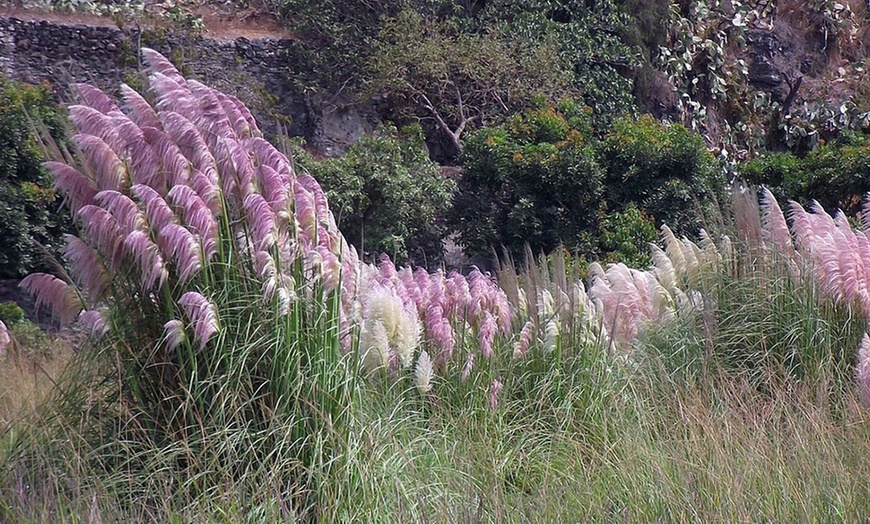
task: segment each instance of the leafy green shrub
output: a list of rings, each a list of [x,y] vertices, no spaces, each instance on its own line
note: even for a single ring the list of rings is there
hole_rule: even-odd
[[[2,321],[9,326],[24,321],[26,318],[24,311],[17,303],[10,301],[0,302],[0,321]]]
[[[616,121],[604,140],[601,150],[601,162],[607,173],[607,202],[620,204],[635,202],[638,208],[652,216],[658,224],[667,224],[678,233],[694,234],[702,226],[705,213],[710,210],[716,200],[723,201],[725,181],[711,153],[707,150],[700,134],[687,130],[683,125],[665,125],[646,115],[638,119],[623,118]]]
[[[351,243],[372,256],[387,252],[394,260],[403,262],[411,258],[421,263],[440,261],[442,254],[442,240],[445,235],[444,217],[455,189],[455,183],[441,174],[436,164],[429,160],[424,145],[422,133],[419,127],[408,127],[399,132],[393,127],[388,126],[377,131],[374,135],[362,137],[343,157],[316,160],[297,144],[294,157],[297,164],[321,182],[333,207],[340,230]]]
[[[649,266],[651,260],[649,252],[649,244],[655,242],[658,236],[654,220],[649,214],[637,208],[636,204],[631,202],[622,211],[616,211],[605,216],[601,222],[599,239],[601,252],[606,262],[621,262],[632,268],[643,268]]]
[[[858,211],[863,197],[870,189],[870,139],[865,135],[847,132],[834,141],[821,146],[804,157],[800,157],[790,152],[766,153],[740,166],[739,173],[747,182],[768,187],[777,198],[794,200],[804,205],[815,199],[828,210],[840,209],[852,216]]]
[[[63,243],[62,234],[69,226],[69,221],[53,191],[51,177],[42,167],[42,157],[32,123],[40,120],[58,137],[61,118],[46,86],[31,86],[0,78],[0,225],[0,277],[11,278],[21,277],[29,271],[45,267],[46,254],[54,254]]]
[[[493,247],[503,246],[514,255],[519,255],[527,242],[534,251],[550,251],[562,243],[569,249],[587,253],[594,248],[594,235],[597,230],[597,217],[605,174],[597,160],[594,145],[589,138],[589,119],[585,109],[566,102],[559,110],[549,107],[531,110],[515,115],[502,125],[479,130],[469,135],[463,155],[463,171],[451,218],[452,227],[460,233],[462,244],[469,253],[488,254]]]

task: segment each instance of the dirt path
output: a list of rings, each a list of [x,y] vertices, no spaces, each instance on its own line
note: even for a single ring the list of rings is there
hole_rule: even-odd
[[[216,6],[204,5],[189,9],[189,12],[202,17],[205,28],[203,36],[218,40],[235,40],[239,38],[246,38],[250,40],[294,38],[292,34],[274,17],[252,9],[247,9],[243,11],[223,9]],[[120,27],[114,19],[85,13],[57,12],[16,7],[0,6],[0,17],[13,17],[21,19],[38,21],[42,20],[61,25],[85,25],[99,27]],[[172,23],[154,16],[145,15],[137,23],[143,27],[172,29]],[[125,26],[135,26],[137,22],[126,21]]]

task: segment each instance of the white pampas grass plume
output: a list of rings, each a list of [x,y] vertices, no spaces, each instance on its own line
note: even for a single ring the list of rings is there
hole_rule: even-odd
[[[425,350],[420,353],[415,370],[415,383],[418,390],[421,394],[426,394],[430,392],[432,388],[432,381],[434,377],[434,371],[432,361]]]
[[[361,359],[366,370],[371,373],[380,370],[388,368],[390,359],[389,342],[387,331],[382,322],[378,321],[372,321],[365,324],[361,333],[360,342],[360,348],[363,354]]]
[[[556,350],[559,342],[560,328],[559,324],[556,319],[550,319],[545,326],[545,335],[543,347],[545,354],[549,354]]]
[[[164,323],[164,335],[169,352],[173,351],[181,344],[185,341],[187,337],[184,329],[184,325],[182,321],[174,319]]]
[[[7,350],[7,349],[11,347],[12,339],[7,327],[4,322],[0,319],[0,359],[4,356]]]

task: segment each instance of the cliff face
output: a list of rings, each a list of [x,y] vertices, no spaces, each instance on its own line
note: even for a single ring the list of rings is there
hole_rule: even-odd
[[[297,42],[291,38],[218,38],[171,32],[160,29],[121,28],[110,26],[30,19],[0,14],[0,73],[15,80],[31,83],[49,82],[59,100],[70,101],[68,86],[71,82],[91,83],[109,93],[116,94],[121,81],[132,84],[144,82],[138,50],[141,46],[153,48],[171,59],[185,74],[240,98],[253,112],[265,133],[277,132],[279,124],[290,136],[303,136],[322,154],[339,154],[375,125],[371,112],[352,106],[338,109],[308,98],[300,86],[292,81],[295,72],[306,66],[300,56]]]

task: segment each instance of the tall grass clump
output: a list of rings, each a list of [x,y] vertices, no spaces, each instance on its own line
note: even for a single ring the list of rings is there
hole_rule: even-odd
[[[20,284],[62,324],[77,323],[91,335],[58,391],[59,413],[50,421],[81,444],[83,466],[93,467],[126,501],[152,500],[155,478],[179,505],[206,499],[220,508],[223,495],[238,488],[245,504],[271,503],[287,516],[314,513],[317,503],[311,468],[339,467],[329,434],[340,431],[354,398],[353,358],[347,318],[358,268],[356,253],[343,242],[317,181],[294,172],[291,161],[264,140],[250,113],[237,99],[183,77],[158,52],[142,50],[150,67],[149,92],[141,94],[124,85],[120,105],[93,86],[77,85],[81,103],[68,108],[75,130],[72,153],[47,143],[52,159],[46,164],[78,225],[80,236],[69,236],[63,252],[70,274],[31,274]],[[20,468],[8,475],[40,475],[38,469],[28,470],[26,451],[22,446]]]

